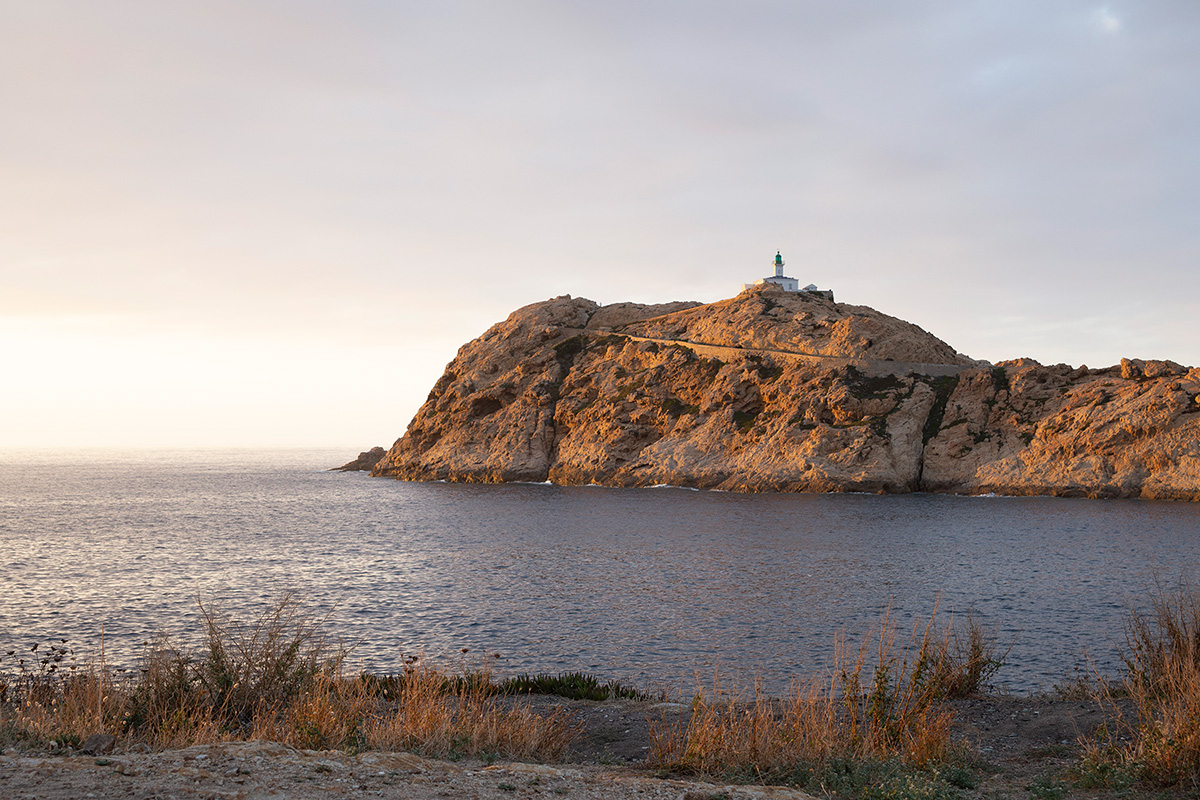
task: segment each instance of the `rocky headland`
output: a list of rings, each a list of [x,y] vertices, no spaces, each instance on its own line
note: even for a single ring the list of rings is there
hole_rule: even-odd
[[[339,467],[333,468],[328,471],[340,471],[344,472],[357,471],[369,471],[375,468],[379,461],[385,456],[386,452],[385,448],[377,446],[367,451],[361,452],[357,458]]]
[[[371,474],[402,479],[477,482],[525,481],[622,486],[672,485],[738,491],[949,492],[1200,500],[1200,370],[1165,361],[1126,360],[1105,369],[1042,364],[1026,358],[991,364],[972,360],[919,327],[873,310],[766,284],[719,303],[609,304],[565,296],[523,307],[459,350],[400,440],[376,464]]]

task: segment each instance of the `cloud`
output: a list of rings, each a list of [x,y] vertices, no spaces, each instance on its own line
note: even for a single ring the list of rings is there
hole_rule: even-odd
[[[1199,295],[1200,152],[1197,148],[1200,8],[1193,0],[1143,3],[1133,26],[1119,3],[905,3],[564,2],[285,2],[79,3],[44,0],[15,5],[0,34],[0,294],[0,314],[118,320],[148,338],[240,336],[264,354],[279,342],[393,342],[445,364],[456,347],[520,305],[564,293],[612,301],[716,300],[731,294],[781,248],[802,281],[832,287],[840,298],[906,317],[978,357],[1032,356],[1101,363],[1126,350],[1152,356],[1162,340],[1177,342],[1168,358],[1200,363],[1200,346],[1186,325],[1186,297]],[[428,389],[427,371],[385,399],[399,431]],[[1158,314],[1124,313],[1130,282]],[[1112,308],[1107,333],[1094,338],[1096,310]]]
[[[1112,11],[1106,7],[1101,7],[1093,11],[1091,19],[1094,27],[1101,32],[1108,34],[1114,34],[1120,31],[1123,26],[1122,20]]]

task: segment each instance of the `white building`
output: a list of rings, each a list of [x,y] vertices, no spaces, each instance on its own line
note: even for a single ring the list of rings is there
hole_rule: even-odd
[[[799,279],[783,275],[783,268],[785,264],[780,252],[777,251],[774,261],[774,275],[761,278],[750,284],[744,284],[742,289],[747,289],[767,283],[777,284],[786,291],[795,292],[803,291],[833,300],[833,290],[819,290],[815,284],[810,284],[802,290],[799,285]]]

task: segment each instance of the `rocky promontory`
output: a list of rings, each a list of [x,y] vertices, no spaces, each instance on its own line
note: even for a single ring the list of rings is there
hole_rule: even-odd
[[[1121,365],[1099,370],[1018,359],[993,365],[970,359],[915,325],[870,309],[766,284],[719,303],[600,304],[566,296],[526,306],[460,349],[399,441],[380,460],[371,474],[405,479],[480,482],[525,481],[622,486],[674,485],[740,491],[923,491],[1200,500],[1200,372],[1168,361],[1122,360]]]
[[[382,447],[376,446],[367,451],[361,452],[357,458],[339,467],[333,468],[328,471],[340,471],[344,472],[357,471],[371,471],[385,455],[387,451]]]

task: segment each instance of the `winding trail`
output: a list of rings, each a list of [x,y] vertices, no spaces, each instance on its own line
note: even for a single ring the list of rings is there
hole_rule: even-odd
[[[913,373],[936,377],[956,375],[972,366],[852,358],[803,353],[762,348],[742,348],[693,342],[684,340],[672,340],[638,336],[605,329],[579,328],[564,328],[559,329],[566,333],[593,337],[618,336],[633,341],[654,343],[663,346],[681,346],[701,356],[727,361],[739,357],[753,356],[808,364],[829,368],[853,366],[865,375],[876,377],[889,375],[905,376]]]

